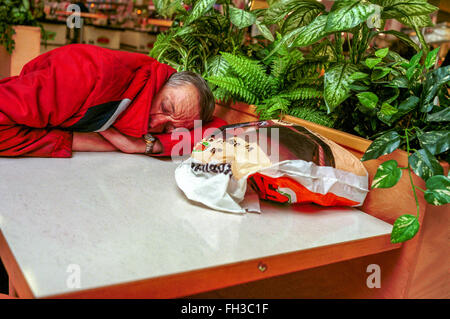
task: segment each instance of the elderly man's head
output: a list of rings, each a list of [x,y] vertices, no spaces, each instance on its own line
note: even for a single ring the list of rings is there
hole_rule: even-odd
[[[175,129],[181,127],[189,129],[193,129],[194,120],[202,120],[206,122],[212,119],[215,104],[215,100],[213,95],[205,80],[199,75],[193,72],[187,71],[183,71],[172,74],[162,88],[156,95],[152,102],[150,114],[149,129],[149,133],[169,133]]]

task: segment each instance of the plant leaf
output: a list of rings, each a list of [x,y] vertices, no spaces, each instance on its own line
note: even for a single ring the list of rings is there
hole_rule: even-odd
[[[419,0],[384,0],[383,3],[384,9],[382,15],[383,18],[388,19],[397,18],[401,18],[405,16],[417,16],[424,15],[432,13],[439,9],[425,1]]]
[[[274,41],[274,38],[269,28],[265,25],[259,21],[257,19],[256,24],[256,25],[261,34],[267,39],[272,42]]]
[[[358,93],[357,96],[361,104],[370,109],[375,109],[378,102],[378,96],[375,94],[371,92],[360,92],[362,93]]]
[[[267,24],[274,24],[284,19],[287,14],[301,10],[305,12],[313,12],[317,15],[318,12],[322,12],[326,7],[322,4],[314,0],[304,0],[300,1],[296,0],[289,0],[285,1],[280,1],[273,4],[267,9],[265,14],[264,21]]]
[[[366,151],[361,160],[364,161],[368,160],[375,159],[383,155],[391,153],[399,147],[401,142],[401,137],[396,131],[392,131],[382,135],[373,141],[372,143]]]
[[[403,24],[404,24],[410,27],[414,27],[415,26],[419,28],[433,26],[432,20],[428,14],[424,15],[414,16],[405,16],[397,18],[396,19]]]
[[[409,65],[411,67],[418,65],[423,54],[423,51],[420,51],[414,55],[410,60]]]
[[[397,113],[398,111],[398,109],[391,105],[387,103],[383,103],[381,108],[380,111],[383,115],[390,116],[391,116]]]
[[[389,48],[382,48],[384,49],[380,49],[375,52],[375,55],[380,58],[385,58],[389,51]]]
[[[365,64],[371,69],[373,69],[376,65],[382,61],[382,59],[380,58],[368,58],[365,60]]]
[[[372,182],[372,188],[388,188],[392,187],[397,184],[400,179],[402,175],[402,170],[398,166],[397,160],[388,160],[379,166]]]
[[[334,66],[329,69],[325,72],[324,79],[324,97],[328,113],[332,112],[332,111],[346,99],[347,99],[349,95],[350,89],[349,85],[353,83],[353,80],[351,79],[351,75],[358,70],[356,66],[352,64],[346,63],[342,63]]]
[[[207,77],[214,76],[225,76],[227,73],[229,68],[229,64],[226,60],[222,55],[218,54],[210,58],[207,62],[207,71],[206,75]]]
[[[319,3],[314,0],[310,0],[306,2],[296,0],[297,6],[289,16],[284,20],[281,31],[284,34],[291,31],[296,28],[304,26],[312,22],[317,16],[325,10],[316,6],[318,4],[323,5]]]
[[[414,173],[426,181],[431,177],[435,175],[443,175],[443,168],[434,156],[428,150],[424,149],[420,149],[410,156],[408,160]]]
[[[252,25],[256,22],[256,15],[250,12],[240,9],[234,7],[230,7],[229,10],[230,15],[230,19],[233,24],[240,29],[248,27]]]
[[[434,155],[442,153],[446,151],[450,148],[450,131],[449,130],[445,131],[430,131],[420,135],[418,137],[420,144],[423,148],[427,150]]]
[[[440,87],[444,84],[450,81],[450,65],[442,67],[427,73],[421,96],[421,104],[423,105],[431,103],[437,94]]]
[[[212,8],[216,0],[198,0],[200,1],[196,2],[194,6],[190,12],[187,19],[184,21],[186,26],[187,25],[193,22],[201,17]]]
[[[298,29],[300,31],[295,35],[296,39],[292,45],[295,47],[302,47],[307,46],[314,43],[325,36],[329,32],[325,31],[325,26],[327,22],[327,15],[321,15],[316,18],[309,24]]]
[[[328,15],[325,31],[330,32],[343,31],[348,30],[354,27],[367,20],[367,18],[375,12],[377,6],[368,2],[361,0],[338,0],[340,1],[335,1],[329,14]]]
[[[435,113],[429,114],[427,116],[427,121],[430,122],[449,122],[450,120],[450,107],[448,107],[444,109]]]
[[[394,30],[390,30],[386,31],[381,31],[378,33],[391,34],[397,37],[398,39],[414,48],[416,52],[419,52],[420,50],[419,46],[406,34],[405,33]]]
[[[356,71],[358,72],[354,72],[351,76],[352,81],[353,80],[357,80],[367,78],[368,76],[368,74],[362,72]]]
[[[418,104],[420,100],[418,97],[414,96],[410,96],[405,100],[400,103],[397,109],[398,109],[398,112],[402,115],[406,114],[415,108]]]
[[[376,67],[372,73],[371,76],[371,80],[374,81],[378,80],[384,77],[392,71],[392,69],[387,67]]]
[[[270,57],[276,53],[282,48],[284,47],[286,43],[290,42],[290,45],[292,45],[293,39],[304,30],[303,27],[302,28],[298,28],[293,30],[285,35],[280,39],[275,42],[276,44],[275,46],[268,54],[263,60],[263,61],[267,61]]]
[[[386,103],[383,103],[381,108],[380,110],[377,114],[378,119],[384,123],[389,125],[393,124],[392,123],[395,119],[394,117],[397,112],[398,114],[398,109],[393,106],[385,102]]]
[[[419,229],[420,225],[418,219],[414,216],[409,214],[405,214],[396,219],[394,223],[393,228],[391,234],[391,243],[400,243],[409,240],[415,236]]]
[[[424,196],[427,202],[431,204],[436,206],[448,204],[450,203],[450,180],[448,177],[441,175],[437,175],[428,179],[426,183],[427,190],[425,191]]]
[[[404,76],[400,76],[393,79],[392,80],[389,86],[401,88],[408,88],[409,83],[408,79]]]
[[[433,50],[428,53],[425,62],[425,67],[428,69],[434,66],[437,58],[438,53],[440,48],[439,47]]]

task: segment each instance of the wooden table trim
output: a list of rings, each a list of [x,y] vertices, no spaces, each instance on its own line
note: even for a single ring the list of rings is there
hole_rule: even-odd
[[[18,264],[16,259],[13,254],[1,230],[0,231],[0,258],[7,272],[9,279],[9,285],[13,284],[13,290],[10,289],[10,294],[12,291],[21,298],[35,298],[30,287],[27,282],[23,273]]]
[[[402,244],[391,244],[390,239],[390,234],[378,236],[309,249],[224,265],[142,280],[78,291],[45,297],[46,298],[84,298],[88,299],[95,298],[105,299],[112,298],[177,298],[267,278],[330,264],[400,248]]]

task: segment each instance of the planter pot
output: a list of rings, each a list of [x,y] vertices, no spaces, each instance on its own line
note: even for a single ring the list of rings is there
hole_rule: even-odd
[[[422,192],[417,191],[420,208],[419,216],[420,228],[419,233],[412,239],[404,243],[399,251],[391,254],[382,254],[353,261],[344,262],[339,265],[328,265],[321,276],[333,278],[340,272],[359,273],[368,265],[374,263],[380,266],[384,275],[384,280],[381,289],[366,289],[362,281],[355,285],[348,283],[340,283],[333,287],[333,283],[325,284],[321,281],[316,280],[306,272],[299,272],[294,280],[304,283],[305,287],[322,287],[314,295],[308,294],[308,298],[329,298],[331,295],[323,295],[321,291],[341,291],[342,293],[334,297],[341,297],[347,293],[350,298],[445,298],[448,294],[448,285],[442,280],[447,274],[448,265],[443,261],[446,257],[445,252],[439,248],[448,246],[448,241],[449,205],[441,206],[429,205],[425,200]],[[358,209],[368,214],[392,224],[400,216],[406,214],[416,214],[416,206],[408,175],[404,170],[401,180],[394,187],[387,189],[374,189],[369,192],[363,206]],[[363,138],[290,116],[283,116],[283,120],[298,124],[318,133],[342,146],[360,158],[372,142]],[[224,119],[230,124],[258,120],[255,110],[255,106],[242,103],[216,105],[215,115]],[[369,173],[369,185],[370,185],[379,165],[387,160],[394,159],[402,166],[407,166],[407,153],[401,150],[397,150],[376,160],[365,161],[364,165]],[[419,177],[412,173],[413,183],[424,190],[425,182]],[[441,163],[447,174],[449,167],[448,163]],[[297,295],[303,295],[300,290]]]
[[[0,78],[3,78],[11,76],[19,75],[24,65],[40,54],[40,43],[41,31],[39,27],[27,26],[15,26],[14,29],[16,33],[13,37],[15,41],[15,49],[10,55],[3,46],[0,46]]]

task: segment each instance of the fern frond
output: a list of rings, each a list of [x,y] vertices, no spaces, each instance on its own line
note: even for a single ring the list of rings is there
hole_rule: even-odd
[[[243,99],[244,102],[251,104],[257,104],[258,100],[257,96],[251,92],[240,78],[230,77],[232,76],[224,77],[213,76],[207,78],[207,81],[217,86],[226,90],[236,97]]]
[[[271,67],[271,75],[278,78],[284,77],[283,76],[290,66],[291,65],[291,61],[290,57],[282,56],[284,57],[278,56],[277,55],[272,62]]]
[[[212,91],[216,100],[224,102],[226,102],[230,100],[234,100],[232,94],[227,90],[223,88],[217,87]]]
[[[217,55],[207,60],[207,65],[206,76],[210,77],[211,76],[224,76],[228,74],[229,67],[229,63],[227,61],[224,57],[220,55]]]
[[[290,101],[281,97],[277,95],[270,98],[264,100],[261,104],[257,106],[256,110],[259,115],[261,119],[266,119],[275,118],[279,117],[280,112],[284,112],[284,113],[288,111],[289,106],[291,103]]]
[[[269,79],[263,67],[257,61],[241,56],[239,56],[224,52],[222,52],[222,56],[226,59],[230,66],[233,70],[243,81],[243,83],[255,93],[260,96],[265,96],[269,93],[268,90],[271,84]]]
[[[322,111],[315,106],[300,105],[290,108],[287,113],[287,114],[318,124],[329,127],[333,127],[335,119],[324,111]],[[315,102],[311,101],[311,105]],[[301,104],[306,104],[305,102]]]
[[[293,101],[298,100],[304,100],[308,99],[319,98],[323,96],[323,92],[314,88],[308,87],[304,87],[296,89],[295,89],[291,91],[279,94],[280,97]]]

